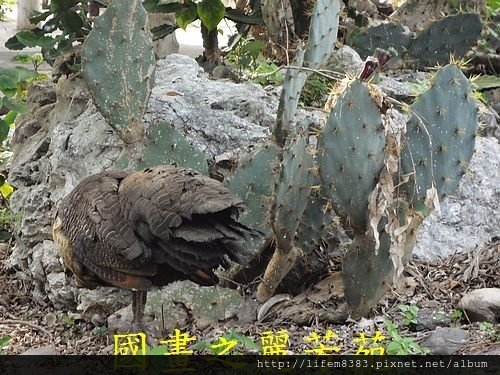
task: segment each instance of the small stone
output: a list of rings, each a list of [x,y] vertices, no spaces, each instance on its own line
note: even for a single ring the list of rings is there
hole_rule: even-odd
[[[466,330],[455,328],[444,328],[438,327],[422,342],[421,346],[429,349],[429,354],[434,355],[450,355],[454,354],[469,341],[469,334]]]
[[[500,288],[481,288],[464,295],[458,304],[458,308],[464,310],[465,313],[468,319],[472,321],[484,321],[492,323],[496,323],[500,322]]]
[[[52,327],[56,324],[57,320],[57,318],[55,314],[49,312],[49,313],[46,314],[44,318],[45,325],[48,327]]]
[[[450,315],[442,311],[437,311],[434,309],[423,308],[418,311],[417,323],[415,329],[418,331],[429,331],[434,330],[438,327],[446,327],[451,324],[451,320]]]
[[[48,345],[37,348],[30,349],[20,354],[21,355],[57,355],[54,345]]]

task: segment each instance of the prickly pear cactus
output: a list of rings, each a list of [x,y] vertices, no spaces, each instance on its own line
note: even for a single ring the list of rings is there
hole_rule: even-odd
[[[231,192],[241,197],[245,202],[246,208],[240,216],[239,221],[248,226],[260,230],[265,234],[264,238],[260,238],[248,239],[244,245],[253,251],[257,254],[261,251],[266,239],[271,237],[271,230],[269,225],[275,174],[276,173],[279,150],[275,144],[271,143],[262,146],[253,154],[242,160],[233,176],[228,180],[227,185]]]
[[[309,196],[296,233],[295,240],[296,245],[306,254],[313,252],[319,245],[321,241],[325,241],[331,237],[331,232],[334,225],[337,225],[337,218],[330,202],[321,195],[319,183],[313,184],[313,189]]]
[[[377,49],[382,49],[386,50],[392,48],[397,52],[399,56],[403,55],[411,45],[412,41],[412,33],[406,30],[401,24],[393,23],[385,23],[379,25],[366,28],[359,28],[353,32],[348,38],[348,44],[354,48],[359,54],[362,59],[366,59],[368,56],[372,56]]]
[[[311,74],[311,70],[301,70],[296,68],[305,67],[311,69],[316,69],[325,64],[328,58],[332,52],[337,38],[340,4],[340,0],[318,0],[315,5],[312,14],[308,41],[305,51],[302,44],[298,45],[295,58],[291,64],[293,68],[289,68],[286,72],[279,104],[276,123],[272,131],[273,139],[280,147],[284,146],[287,136],[292,133],[291,127],[295,116],[300,95],[307,78]]]
[[[285,141],[291,130],[291,125],[293,121],[302,90],[308,75],[307,73],[296,68],[302,67],[304,59],[304,50],[300,46],[290,69],[289,67],[285,75],[277,113],[276,125],[272,131],[273,137],[273,141],[279,145],[284,146]]]
[[[317,69],[324,65],[333,51],[337,37],[339,20],[340,4],[340,0],[317,0],[312,12],[310,28],[308,39],[308,43],[304,58],[304,66],[313,69]]]
[[[456,65],[451,64],[439,70],[435,76],[431,88],[416,99],[411,108],[412,115],[407,124],[406,143],[401,154],[401,164],[403,173],[410,176],[406,189],[408,197],[416,209],[425,213],[431,209],[427,190],[436,187],[439,200],[454,193],[472,157],[474,150],[477,127],[477,105],[475,100],[472,96],[470,82]]]
[[[388,287],[393,283],[395,268],[390,254],[391,242],[391,236],[384,230],[388,220],[384,220],[379,224],[380,240],[380,246],[377,250],[373,236],[362,233],[357,234],[349,247],[342,265],[342,274],[344,282],[345,298],[351,310],[352,316],[356,318],[366,315],[373,306],[377,304],[387,291]],[[404,265],[409,260],[416,240],[416,230],[412,227],[410,235],[405,238],[403,261]],[[394,204],[398,216],[400,227],[407,225],[409,204],[403,201],[399,201]],[[418,226],[417,221],[413,224]]]
[[[157,123],[150,126],[146,133],[147,145],[144,147],[137,145],[132,145],[125,149],[122,155],[117,161],[115,166],[120,169],[127,169],[142,170],[149,167],[161,164],[172,164],[193,169],[198,171],[203,174],[208,175],[208,169],[206,156],[200,151],[190,144],[184,136],[173,127],[165,123]]]
[[[354,80],[337,99],[318,141],[317,159],[323,192],[332,200],[335,210],[349,226],[356,230],[366,230],[368,216],[367,211],[369,193],[374,189],[377,178],[383,166],[384,158],[385,136],[381,115],[377,105],[371,96],[367,87],[358,80]]]
[[[142,120],[146,107],[153,83],[155,63],[151,34],[149,29],[147,14],[140,0],[113,0],[108,6],[104,13],[95,20],[93,28],[82,47],[82,74],[86,84],[91,92],[97,107],[109,123],[126,143],[131,143],[142,139],[144,131]]]
[[[431,67],[440,64],[446,64],[449,60],[451,55],[458,59],[463,57],[476,43],[481,33],[482,25],[479,14],[473,13],[463,13],[446,17],[434,23],[429,27],[420,33],[411,45],[405,59],[409,60],[411,66],[417,67]]]
[[[285,151],[283,160],[282,160],[280,173],[276,180],[274,210],[272,223],[276,240],[278,244],[285,242],[290,246],[294,238],[309,197],[314,176],[313,151],[308,144],[308,134],[305,132],[294,139]]]

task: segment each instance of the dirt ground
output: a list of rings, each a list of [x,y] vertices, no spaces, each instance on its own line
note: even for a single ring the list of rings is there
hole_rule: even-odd
[[[324,337],[328,329],[336,334],[335,344],[341,348],[339,354],[355,354],[359,346],[359,336],[363,332],[371,338],[378,330],[390,341],[384,320],[398,324],[398,332],[403,337],[420,344],[434,328],[409,324],[404,321],[404,315],[398,305],[417,305],[421,310],[428,309],[442,312],[450,318],[446,326],[461,328],[468,331],[470,339],[458,352],[462,354],[500,353],[500,343],[498,339],[499,325],[485,329],[484,324],[468,322],[466,315],[459,319],[454,311],[460,298],[466,293],[474,289],[489,287],[500,287],[500,239],[496,239],[468,254],[455,254],[439,262],[427,263],[414,259],[408,264],[399,285],[387,294],[368,318],[356,321],[348,320],[342,325],[327,324],[316,319],[307,326],[298,326],[288,321],[278,320],[242,325],[231,329],[257,343],[265,330],[286,330],[289,336],[288,354],[301,354],[311,346],[304,340],[315,332]],[[30,294],[30,283],[5,272],[4,264],[9,255],[10,247],[5,244],[0,250],[0,337],[11,337],[0,353],[7,354],[19,354],[31,349],[47,346],[59,354],[113,354],[113,339],[105,326],[97,327],[90,322],[83,321],[75,311],[57,310],[49,304],[42,305],[34,301]],[[221,322],[216,326],[211,326],[202,331],[196,331],[194,327],[182,327],[184,331],[196,337],[198,342],[212,342],[229,330],[225,322]],[[259,349],[251,343],[238,351],[255,354]],[[198,353],[208,353],[204,348]]]

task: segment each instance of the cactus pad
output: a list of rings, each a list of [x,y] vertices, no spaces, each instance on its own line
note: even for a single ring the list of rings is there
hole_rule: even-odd
[[[307,133],[303,133],[290,143],[289,147],[285,150],[280,173],[276,181],[273,228],[278,241],[285,239],[289,241],[293,240],[301,218],[309,197],[313,180],[313,156],[308,144],[308,137]]]
[[[457,66],[450,64],[437,72],[431,88],[421,95],[412,105],[412,116],[407,124],[406,143],[401,153],[401,161],[403,173],[411,176],[406,187],[408,197],[419,211],[426,211],[424,204],[428,190],[434,185],[441,199],[448,195],[453,194],[472,157],[474,149],[477,130],[477,105],[475,100],[472,96],[470,83]]]
[[[336,220],[336,216],[331,203],[320,195],[317,191],[312,191],[309,197],[298,227],[295,239],[295,243],[305,254],[313,252],[321,242],[322,240],[326,240],[331,236],[330,232]]]
[[[317,159],[323,192],[333,202],[335,210],[343,220],[355,229],[365,230],[368,216],[367,212],[368,196],[375,186],[375,182],[383,166],[384,158],[385,136],[381,115],[378,107],[372,98],[366,85],[355,79],[337,99],[318,141]]]
[[[149,127],[146,134],[148,141],[148,145],[141,150],[128,150],[126,149],[115,165],[118,169],[128,169],[141,170],[153,166],[161,164],[172,164],[193,169],[198,171],[203,174],[208,175],[208,169],[206,156],[200,151],[190,144],[184,136],[172,126],[164,123],[157,123]],[[137,155],[134,159],[131,154]],[[133,145],[129,147],[137,147]]]
[[[82,74],[86,84],[92,94],[95,104],[111,126],[116,130],[121,139],[128,143],[132,143],[143,138],[144,129],[142,118],[145,111],[153,83],[155,63],[151,34],[148,25],[147,14],[140,0],[113,0],[102,15],[95,20],[93,29],[88,36],[82,48]]]
[[[241,197],[245,202],[246,208],[240,216],[239,221],[248,226],[259,230],[263,232],[267,238],[271,237],[271,232],[269,224],[274,183],[274,175],[277,163],[279,152],[278,148],[272,143],[261,146],[255,153],[241,161],[233,176],[228,180],[227,185],[231,192]],[[255,238],[247,240],[244,246],[258,254],[266,240],[265,238]]]
[[[337,37],[339,19],[340,5],[340,0],[317,0],[312,13],[307,49],[305,53],[304,62],[304,66],[313,69],[317,69],[324,65],[328,59],[334,48]]]
[[[385,230],[386,218],[379,223],[380,245],[379,249],[375,251],[375,241],[370,235],[362,234],[356,235],[352,243],[350,244],[342,265],[342,272],[344,283],[345,297],[354,318],[366,315],[372,307],[376,305],[393,283],[395,270],[390,251],[391,247],[391,237]],[[404,247],[404,253],[401,263],[406,264],[410,258],[416,238],[416,232],[412,226],[407,235]],[[407,224],[408,204],[400,200],[395,205],[400,226]],[[421,222],[414,221],[416,226]]]
[[[360,28],[354,31],[348,38],[348,44],[352,46],[359,54],[362,59],[373,55],[376,49],[382,49],[386,50],[392,48],[397,51],[399,56],[404,55],[412,42],[412,36],[410,32],[406,31],[402,25],[395,23],[385,23],[376,26],[365,28]]]
[[[272,131],[273,135],[273,140],[283,148],[285,141],[291,130],[291,124],[296,112],[299,99],[304,85],[307,78],[307,73],[297,69],[288,68],[285,75],[277,113],[276,123]],[[291,66],[301,68],[304,60],[304,52],[300,46],[295,58]]]
[[[452,15],[437,21],[420,33],[414,41],[409,49],[406,59],[415,61],[409,64],[415,67],[431,67],[440,64],[446,64],[449,60],[451,55],[458,59],[464,56],[476,43],[481,33],[482,27],[480,16],[475,13],[461,13],[463,14]]]

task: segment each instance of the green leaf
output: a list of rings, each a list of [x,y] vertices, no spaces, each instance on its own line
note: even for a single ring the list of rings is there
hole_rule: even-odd
[[[197,12],[200,19],[206,28],[210,31],[216,28],[219,23],[223,18],[225,14],[225,8],[221,0],[204,0],[197,4]]]
[[[175,13],[176,21],[177,25],[183,29],[185,30],[188,25],[192,22],[197,19],[198,15],[197,7],[193,5],[191,7],[183,9]]]
[[[15,122],[15,120],[18,114],[19,113],[11,110],[5,116],[3,120],[6,123],[10,126],[14,124]]]
[[[65,33],[74,33],[80,36],[83,36],[82,29],[84,24],[82,19],[77,12],[73,11],[64,12],[61,16],[61,22]]]
[[[499,76],[487,75],[482,75],[472,80],[472,84],[476,89],[481,90],[487,89],[496,88],[500,87],[500,78]]]
[[[11,339],[9,336],[2,336],[4,337],[0,337],[0,348],[2,348],[8,344]]]
[[[55,43],[55,39],[49,36],[40,36],[36,34],[32,31],[21,31],[16,34],[17,39],[27,47],[34,47],[39,46],[43,48],[51,48]]]
[[[228,7],[225,10],[225,18],[237,23],[241,23],[251,25],[259,25],[263,24],[262,14],[260,10],[250,14],[246,14],[241,10]]]
[[[5,241],[9,240],[12,236],[12,234],[4,230],[0,230],[0,241]],[[11,338],[6,339],[8,340],[3,342],[1,341],[7,337],[2,337],[4,338],[0,338],[0,348],[7,345],[10,339]]]
[[[169,35],[175,31],[178,27],[178,25],[171,25],[165,24],[153,28],[152,27],[151,32],[153,36],[153,40],[157,40]]]
[[[80,1],[81,0],[51,0],[50,5],[51,10],[54,12],[61,12],[66,11],[77,5]]]
[[[157,0],[145,0],[142,5],[148,12],[157,13],[175,13],[180,10],[187,6],[181,2],[183,1],[169,2],[171,3],[162,4],[162,2]]]
[[[3,142],[7,137],[10,129],[10,125],[4,119],[0,119],[0,142]]]
[[[50,11],[47,11],[42,13],[38,11],[34,10],[29,17],[30,23],[35,24],[39,23],[39,22],[43,21],[51,15],[54,14]]]
[[[22,101],[18,99],[14,98],[10,98],[4,97],[3,103],[5,107],[7,107],[10,111],[14,111],[18,113],[24,113],[26,110],[26,104]]]
[[[11,195],[14,190],[14,189],[11,185],[6,182],[4,182],[0,187],[0,191],[1,195],[5,198],[7,198]]]
[[[393,342],[395,341],[391,342],[387,345],[386,352],[389,355],[400,354],[401,349],[402,349],[401,345],[397,342]]]
[[[14,35],[5,42],[5,47],[11,50],[21,50],[25,48],[27,47],[22,43],[19,40],[16,35]]]
[[[28,80],[37,76],[38,74],[36,71],[22,67],[16,67],[12,68],[8,67],[0,67],[0,90],[8,97],[12,96],[17,90],[19,83],[28,81]]]
[[[146,349],[146,355],[165,355],[167,352],[167,348],[164,346],[159,346],[151,347],[147,346]]]

